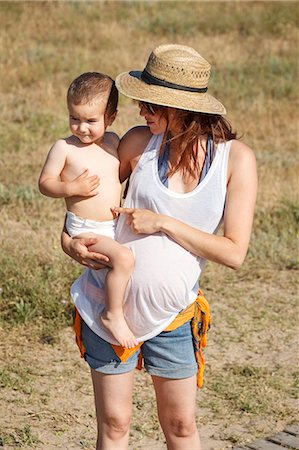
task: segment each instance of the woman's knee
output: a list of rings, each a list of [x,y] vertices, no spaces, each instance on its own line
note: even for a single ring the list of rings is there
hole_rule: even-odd
[[[103,427],[105,430],[107,436],[112,440],[116,440],[121,438],[127,434],[129,430],[131,419],[131,415],[127,415],[123,414],[125,415],[117,415],[106,417],[103,422]]]
[[[174,436],[178,437],[182,437],[182,438],[191,436],[195,433],[197,429],[195,419],[194,417],[169,417],[166,424],[165,424],[169,433]]]

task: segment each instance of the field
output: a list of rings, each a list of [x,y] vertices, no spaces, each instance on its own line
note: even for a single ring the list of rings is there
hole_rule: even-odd
[[[96,430],[92,390],[88,368],[79,357],[73,340],[69,288],[82,269],[65,255],[60,248],[60,235],[64,214],[63,200],[53,200],[41,196],[37,188],[37,180],[45,157],[53,141],[68,134],[65,94],[70,81],[80,73],[91,70],[106,72],[113,76],[128,69],[142,69],[151,50],[161,43],[175,42],[193,46],[213,65],[209,91],[226,105],[229,119],[244,141],[254,149],[258,161],[259,191],[251,243],[245,264],[237,272],[214,264],[208,264],[201,285],[211,305],[213,320],[206,351],[206,368],[204,388],[198,392],[198,423],[204,450],[225,449],[283,429],[285,425],[298,422],[298,286],[297,282],[298,254],[296,235],[298,224],[298,121],[296,116],[298,103],[298,2],[209,2],[169,1],[35,2],[1,1],[0,6],[0,140],[1,144],[0,161],[0,329],[1,355],[0,380],[1,392],[0,445],[6,449],[94,449]],[[131,450],[164,449],[165,445],[157,420],[153,390],[148,374],[137,372],[134,396],[134,410],[130,446]],[[121,135],[133,125],[142,123],[136,105],[121,96],[118,116],[112,129]]]

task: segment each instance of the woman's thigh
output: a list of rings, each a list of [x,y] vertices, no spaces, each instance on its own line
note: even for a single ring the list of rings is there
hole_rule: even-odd
[[[126,363],[122,363],[109,343],[104,340],[97,335],[82,321],[81,325],[82,341],[85,348],[84,358],[90,366],[93,384],[98,426],[102,434],[106,436],[107,429],[112,426],[113,429],[126,430],[130,421],[132,405],[132,391],[134,375],[134,371],[137,361],[137,354],[132,356]]]
[[[132,395],[134,372],[129,372],[121,374],[109,375],[101,373],[95,370],[91,370],[94,391],[95,401],[98,423],[109,423],[110,419],[115,427],[117,424],[118,426],[123,425],[125,428],[129,423],[131,415],[132,403]]]
[[[196,376],[183,379],[168,379],[153,376],[152,378],[154,383],[157,401],[158,417],[167,441],[167,448],[172,449],[190,449],[201,450],[200,440],[196,424],[196,395],[197,389],[196,380]]]
[[[159,416],[165,416],[169,418],[169,420],[174,419],[191,421],[195,418],[196,398],[197,392],[196,375],[189,378],[179,379],[168,379],[154,376],[152,377],[156,393],[158,410],[159,410]]]
[[[147,371],[152,375],[153,382],[155,387],[159,417],[162,425],[164,422],[176,420],[180,423],[185,422],[193,424],[195,413],[195,408],[197,387],[196,382],[197,366],[194,351],[191,323],[187,322],[175,330],[168,332],[163,332],[154,338],[144,343],[142,347],[142,351]]]

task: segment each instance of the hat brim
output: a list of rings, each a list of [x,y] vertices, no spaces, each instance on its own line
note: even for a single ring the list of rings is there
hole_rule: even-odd
[[[213,114],[226,115],[226,108],[214,97],[206,93],[195,93],[156,85],[148,84],[141,80],[141,72],[139,71],[120,73],[116,78],[116,86],[119,91],[126,96],[136,100],[142,101],[159,105],[197,112]]]

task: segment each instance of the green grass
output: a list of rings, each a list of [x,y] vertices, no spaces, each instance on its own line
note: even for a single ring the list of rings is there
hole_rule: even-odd
[[[40,443],[40,440],[33,434],[30,425],[26,425],[21,428],[15,428],[12,433],[5,433],[1,434],[0,439],[0,446],[4,447],[7,445],[12,445],[16,448],[21,448],[26,445],[30,446],[30,447],[34,446],[36,449],[36,445]]]
[[[252,241],[248,256],[251,260],[264,267],[271,262],[273,269],[284,270],[282,269],[290,270],[298,268],[298,249],[296,243],[296,239],[299,223],[299,208],[297,203],[294,203],[289,200],[285,200],[273,206],[261,209],[257,208],[255,219]]]
[[[228,62],[219,69],[212,79],[217,87],[217,93],[218,95],[225,90],[225,95],[232,98],[237,95],[241,98],[244,105],[248,108],[254,99],[262,102],[268,99],[285,102],[291,101],[296,99],[297,93],[295,80],[297,73],[297,66],[296,61],[289,58],[288,52],[284,52],[278,55],[272,54],[257,58],[253,54],[245,61],[240,63],[236,66],[236,62]]]
[[[175,37],[178,35],[191,36],[197,33],[200,35],[212,36],[216,33],[218,35],[225,35],[229,29],[234,29],[242,37],[246,37],[260,35],[261,33],[265,36],[283,36],[287,27],[296,26],[296,19],[298,19],[298,6],[291,2],[283,9],[274,2],[268,4],[268,8],[265,8],[261,5],[255,4],[255,8],[249,8],[248,2],[244,4],[224,2],[219,9],[219,3],[209,2],[209,9],[203,4],[192,3],[192,7],[194,14],[189,13],[190,4],[180,5],[176,2],[162,2],[162,8],[160,3],[147,7],[144,5],[140,6],[142,12],[151,10],[152,14],[141,24],[142,28],[149,32],[153,30],[158,34],[162,36],[169,34]],[[184,20],[181,20],[182,14],[186,14]],[[167,11],[167,15],[163,13],[163,7]]]
[[[226,405],[226,411],[230,411],[255,414],[259,415],[272,414],[282,415],[286,418],[291,411],[285,408],[284,401],[285,389],[283,371],[279,366],[271,370],[264,368],[249,365],[239,366],[235,364],[226,366],[219,374],[211,374],[210,379],[207,384],[207,388],[212,391],[216,401],[211,406],[216,409],[223,407],[223,401]],[[288,395],[294,396],[294,392],[293,388],[289,387]]]
[[[27,367],[22,364],[18,363],[9,364],[0,371],[0,388],[7,388],[16,391],[22,392],[26,394],[30,395],[32,391],[30,384],[32,379],[31,375],[34,373],[34,369]]]
[[[0,305],[1,311],[1,320],[7,324],[18,324],[22,323],[27,324],[41,320],[50,324],[55,328],[57,325],[64,326],[70,321],[70,303],[68,291],[72,280],[78,276],[81,269],[79,266],[66,264],[62,259],[49,258],[47,255],[42,255],[34,251],[29,251],[22,255],[22,267],[16,265],[16,254],[1,261],[0,278],[7,281],[2,286],[1,301]]]

